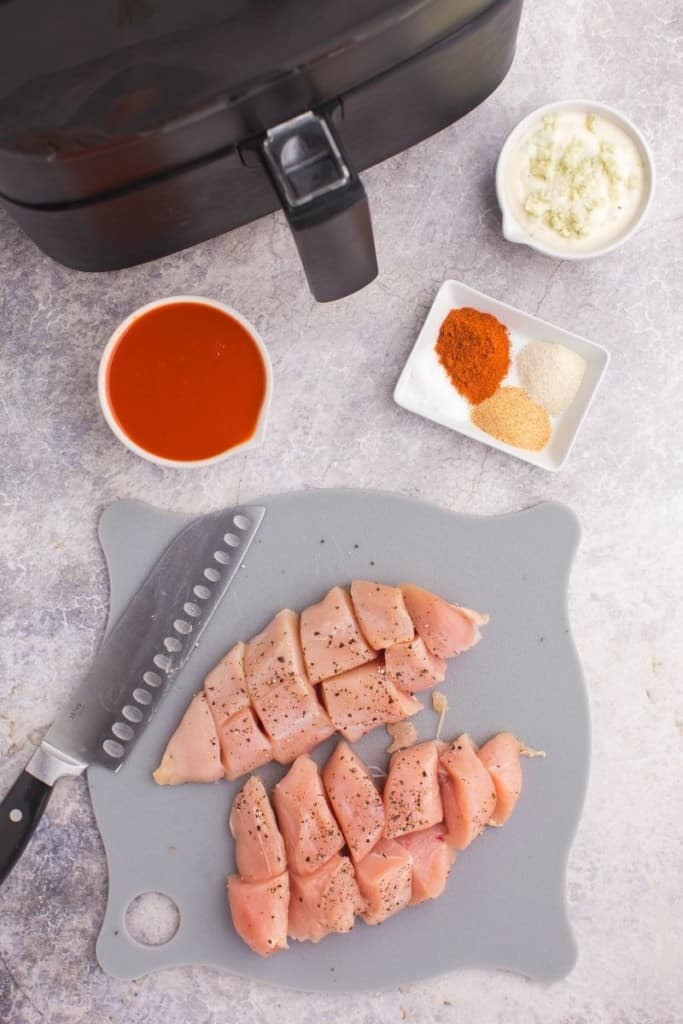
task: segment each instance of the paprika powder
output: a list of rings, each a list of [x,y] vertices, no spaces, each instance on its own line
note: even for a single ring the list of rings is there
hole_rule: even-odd
[[[476,405],[493,395],[510,368],[510,341],[508,329],[494,316],[469,307],[451,310],[442,323],[436,345],[436,354],[456,389],[472,404]]]

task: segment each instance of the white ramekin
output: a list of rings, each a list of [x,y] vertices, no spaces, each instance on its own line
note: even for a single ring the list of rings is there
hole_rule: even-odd
[[[228,305],[206,297],[190,295],[177,295],[153,301],[138,308],[119,325],[108,340],[100,360],[98,375],[98,398],[105,420],[116,437],[131,451],[142,458],[159,465],[178,468],[190,468],[205,467],[218,463],[235,454],[243,453],[260,445],[264,440],[268,413],[272,397],[273,379],[272,365],[266,346],[256,330],[241,314]],[[266,379],[265,392],[255,432],[249,440],[210,457],[196,460],[176,460],[162,457],[139,446],[122,430],[113,413],[109,399],[107,385],[107,374],[113,353],[121,337],[137,319],[154,309],[177,303],[196,303],[212,307],[225,313],[241,324],[250,335],[259,349],[264,363]]]
[[[620,112],[610,106],[589,100],[578,99],[553,102],[536,109],[519,122],[508,135],[499,154],[496,169],[496,191],[498,203],[502,214],[502,233],[509,242],[524,244],[547,256],[565,260],[582,260],[604,255],[621,246],[636,232],[646,216],[654,194],[655,180],[654,160],[650,146],[636,126]],[[575,252],[553,248],[530,237],[524,225],[513,215],[505,193],[504,178],[506,162],[516,142],[530,124],[549,114],[576,110],[604,117],[619,126],[635,143],[641,155],[645,172],[645,196],[640,212],[623,233],[606,245],[590,250]]]

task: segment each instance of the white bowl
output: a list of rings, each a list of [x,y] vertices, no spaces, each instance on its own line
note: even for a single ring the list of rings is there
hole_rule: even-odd
[[[179,295],[156,300],[139,307],[120,324],[108,340],[100,360],[98,375],[98,396],[103,415],[112,432],[126,447],[142,458],[159,465],[178,468],[189,468],[206,467],[220,462],[233,455],[258,447],[264,440],[268,413],[272,397],[273,381],[272,364],[265,344],[252,324],[232,307],[210,298],[191,295]],[[239,322],[250,335],[259,349],[264,363],[266,379],[264,396],[255,433],[249,440],[208,458],[195,460],[176,460],[157,455],[136,444],[121,428],[112,411],[106,386],[109,363],[119,340],[132,323],[153,309],[177,303],[195,303],[209,306],[219,310]]]
[[[609,363],[609,353],[604,347],[492,298],[452,279],[441,286],[394,390],[394,400],[401,407],[545,470],[558,471],[565,464]],[[441,325],[451,309],[471,307],[494,316],[509,329],[513,364],[502,385],[519,385],[513,359],[527,342],[540,340],[559,343],[575,351],[586,360],[586,369],[578,392],[569,408],[561,416],[551,417],[552,435],[546,447],[540,451],[530,451],[505,444],[477,427],[471,420],[472,406],[459,394],[450,381],[435,352],[435,346]]]
[[[535,110],[518,123],[507,136],[499,155],[496,168],[496,193],[502,216],[502,229],[504,237],[510,242],[524,244],[543,254],[557,259],[580,260],[601,256],[618,248],[634,234],[644,220],[650,206],[654,192],[655,174],[653,155],[649,145],[641,133],[632,122],[617,110],[604,104],[588,100],[565,100],[547,104]],[[639,151],[645,172],[645,190],[639,211],[635,217],[616,238],[607,244],[593,249],[573,252],[562,249],[557,249],[531,238],[525,226],[513,214],[504,188],[504,177],[506,164],[518,139],[533,122],[540,120],[543,116],[564,111],[579,111],[600,116],[611,121],[623,130],[632,140]]]

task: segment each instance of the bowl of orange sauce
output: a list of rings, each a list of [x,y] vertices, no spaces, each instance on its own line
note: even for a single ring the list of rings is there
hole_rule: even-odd
[[[138,456],[161,465],[179,467],[204,467],[259,445],[263,441],[272,391],[272,368],[267,349],[254,327],[237,311],[219,301],[197,296],[175,296],[150,302],[136,310],[120,324],[107,343],[100,361],[98,384],[99,400],[105,419],[116,437]]]

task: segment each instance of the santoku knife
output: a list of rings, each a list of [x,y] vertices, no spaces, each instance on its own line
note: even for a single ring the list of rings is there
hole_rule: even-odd
[[[106,637],[88,673],[0,805],[0,884],[14,866],[39,822],[55,782],[62,776],[82,774],[90,764],[96,763],[118,771],[153,716],[159,702],[196,647],[197,642],[235,576],[265,514],[265,507],[242,506],[197,518],[175,537]]]

